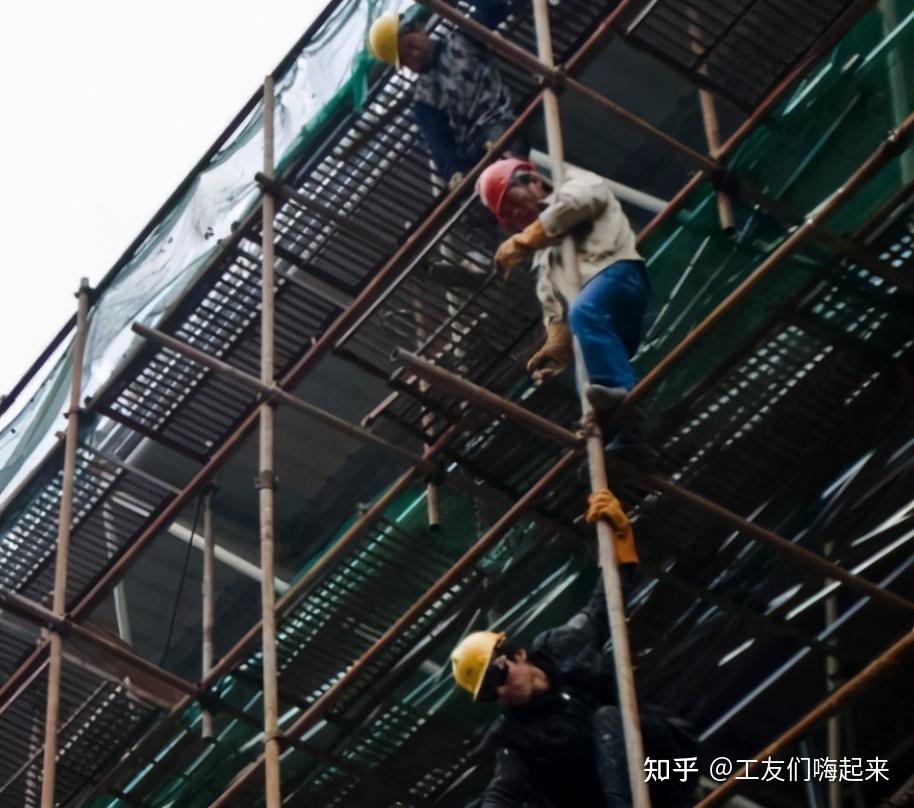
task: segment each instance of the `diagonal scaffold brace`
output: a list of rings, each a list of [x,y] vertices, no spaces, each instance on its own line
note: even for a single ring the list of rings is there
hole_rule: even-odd
[[[914,615],[914,602],[900,596],[775,533],[680,485],[658,475],[646,472],[624,461],[614,459],[612,465],[623,471],[626,477],[640,478],[653,489],[669,495],[743,533],[753,540],[768,545],[795,566],[802,567],[816,577],[825,576],[872,599],[877,604],[898,614]],[[553,441],[563,448],[577,450],[581,448],[581,438],[571,431],[409,352],[401,350],[395,353],[395,358],[417,377],[430,381],[436,388],[452,394],[509,419]]]

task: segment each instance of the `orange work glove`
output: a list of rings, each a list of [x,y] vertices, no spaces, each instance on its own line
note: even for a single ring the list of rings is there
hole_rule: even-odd
[[[526,366],[527,372],[537,381],[559,374],[566,368],[573,358],[572,336],[567,324],[561,322],[546,324],[547,338],[542,348],[531,357]]]
[[[521,232],[510,237],[500,245],[495,254],[495,262],[502,271],[504,280],[508,280],[513,270],[538,250],[558,242],[547,235],[541,221],[537,218]]]
[[[635,546],[633,529],[619,501],[609,489],[604,489],[591,494],[588,501],[589,505],[585,518],[590,525],[605,519],[611,526],[614,532],[616,557],[618,565],[627,564],[638,564],[639,560]]]

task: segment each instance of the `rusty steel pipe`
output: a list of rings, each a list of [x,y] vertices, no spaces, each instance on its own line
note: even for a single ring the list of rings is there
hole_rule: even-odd
[[[263,712],[263,753],[265,764],[265,808],[280,808],[282,802],[281,791],[280,748],[278,737],[279,708],[275,587],[274,513],[275,507],[275,411],[272,401],[266,400],[259,406],[258,474],[256,486],[258,492],[260,536]],[[274,233],[275,199],[267,193],[262,200],[263,224],[261,274],[261,383],[271,388],[275,386],[275,300]],[[263,152],[264,176],[272,179],[274,168],[274,125],[275,103],[274,80],[270,74],[264,81],[263,130]]]
[[[3,590],[0,593],[0,607],[29,621],[47,628],[53,632],[62,635],[70,635],[86,641],[150,675],[169,687],[195,698],[200,695],[201,689],[195,684],[158,666],[102,632],[73,622],[70,618],[58,614],[38,603],[16,592]]]
[[[202,642],[201,647],[201,679],[205,678],[213,667],[215,623],[215,543],[212,508],[214,491],[209,486],[204,495],[203,533],[204,537],[203,558],[203,567],[201,581]],[[212,739],[215,734],[213,715],[209,709],[203,709],[201,716],[201,738]]]
[[[644,749],[625,610],[625,605],[616,553],[614,528],[606,518],[600,518],[595,525],[600,569],[604,585],[605,601],[612,642],[612,655],[618,701],[622,724],[626,766],[633,808],[650,808],[650,795],[643,775]],[[579,342],[575,337],[573,343],[576,377],[583,423],[591,423],[585,442],[590,488],[592,493],[608,490],[608,483],[602,433],[585,392],[589,384],[588,373]],[[544,92],[544,111],[548,149],[556,189],[562,189],[565,173],[564,148],[558,96],[551,88]],[[547,0],[533,0],[538,56],[550,67],[554,63]],[[570,275],[575,293],[581,292],[582,280],[574,238],[568,233],[561,240],[561,260],[566,276]]]
[[[880,587],[876,584],[804,548],[757,524],[747,520],[719,504],[655,474],[643,473],[628,464],[618,463],[628,472],[638,477],[655,489],[678,499],[760,542],[772,547],[784,556],[815,573],[839,581],[854,590],[873,599],[877,603],[909,616],[914,615],[914,602]]]
[[[768,746],[757,754],[752,760],[764,760],[777,754],[801,738],[871,686],[880,678],[897,666],[904,655],[914,650],[914,630],[907,633],[859,673],[827,697]],[[730,778],[697,803],[696,808],[708,808],[719,803],[733,793],[745,779],[747,767],[743,765]]]
[[[334,429],[359,440],[376,445],[429,472],[434,468],[421,457],[398,445],[381,437],[358,425],[345,420],[284,390],[275,384],[268,384],[176,338],[135,322],[131,328],[137,334],[177,352],[208,368],[217,374],[238,385],[258,392],[268,401],[275,400],[313,417]]]
[[[402,362],[411,372],[440,389],[458,396],[484,408],[506,416],[512,420],[548,437],[565,448],[578,449],[583,448],[583,441],[580,437],[547,419],[502,397],[404,349],[398,348],[393,351],[393,360]]]

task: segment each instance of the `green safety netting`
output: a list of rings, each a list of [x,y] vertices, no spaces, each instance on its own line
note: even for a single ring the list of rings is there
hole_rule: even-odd
[[[206,166],[196,172],[181,197],[160,216],[141,245],[113,270],[114,275],[92,306],[83,376],[84,396],[95,396],[121,368],[141,341],[129,328],[134,321],[154,326],[206,269],[220,242],[258,203],[260,193],[254,177],[262,168],[262,102],[258,101],[243,120],[226,135]],[[328,122],[344,108],[360,105],[367,85],[367,70],[372,60],[363,47],[371,22],[391,4],[378,0],[351,0],[341,3],[317,31],[284,61],[289,66],[276,77],[275,151],[278,172],[322,139]],[[10,493],[52,447],[68,395],[72,348],[65,348],[34,395],[0,433],[0,504],[7,503]]]
[[[887,32],[883,15],[871,11],[734,152],[727,166],[768,197],[782,202],[798,225],[845,183],[847,179],[914,107],[914,11]],[[792,232],[790,224],[734,199],[738,233],[734,238],[720,230],[714,188],[707,182],[695,190],[685,202],[683,215],[654,231],[645,248],[654,287],[655,316],[634,364],[642,377]],[[649,406],[660,413],[677,401],[687,387],[748,341],[778,307],[835,263],[839,256],[812,239],[776,269],[676,365],[654,389]],[[910,147],[897,159],[892,160],[842,206],[824,225],[830,232],[840,235],[854,234],[914,173],[914,150]]]
[[[903,62],[914,52],[914,14],[907,15],[887,37],[880,15],[870,13],[736,151],[728,163],[748,180],[795,211],[798,223],[833,193],[900,119],[899,111],[911,109],[911,85],[901,80],[914,74]],[[713,189],[705,183],[688,198],[683,216],[658,229],[647,245],[656,300],[662,302],[637,360],[639,373],[645,373],[789,234],[790,230],[770,214],[737,203],[738,238],[720,233]],[[110,315],[94,314],[99,323],[108,315],[109,332],[93,321],[93,354],[99,363],[88,378],[89,391],[103,383],[130,349],[130,337],[123,327],[138,316],[151,323],[197,274],[226,228],[199,233],[200,217],[191,194],[162,222],[162,229],[124,270],[122,297],[114,296]],[[758,288],[748,301],[739,307],[656,388],[650,404],[662,411],[770,318],[773,311],[836,260],[836,254],[810,241]],[[285,158],[311,143],[329,103],[349,103],[359,85],[358,59],[366,25],[377,9],[371,4],[348,3],[322,30],[325,45],[343,43],[352,49],[326,55],[345,75],[323,105],[296,106],[298,129],[291,122],[284,130]],[[209,789],[220,787],[257,748],[256,731],[237,723],[185,771],[146,797],[147,804],[159,806],[207,804]],[[259,166],[257,111],[220,154],[220,165],[231,166],[237,182],[219,186],[220,225],[227,226],[257,201],[251,178]],[[828,223],[835,233],[853,232],[908,179],[905,156],[889,164]],[[426,679],[418,671],[403,686],[403,704],[418,709],[441,709],[453,695],[438,674]],[[65,391],[66,357],[34,403],[35,424],[60,412]],[[196,707],[183,716],[183,729],[127,786],[128,793],[141,783],[179,740],[198,732]],[[221,685],[223,695],[256,712],[257,688],[229,676]],[[157,281],[142,287],[157,294],[153,303],[130,287],[129,271],[142,283],[144,266]],[[46,431],[25,427],[33,452],[46,438]],[[19,469],[28,448],[22,436],[4,458],[15,450]],[[513,605],[505,604],[501,619],[511,619]],[[233,163],[236,151],[251,162]],[[172,248],[168,235],[186,241]],[[459,722],[460,706],[450,708]],[[120,804],[108,798],[98,805]],[[198,188],[215,188],[204,181]]]

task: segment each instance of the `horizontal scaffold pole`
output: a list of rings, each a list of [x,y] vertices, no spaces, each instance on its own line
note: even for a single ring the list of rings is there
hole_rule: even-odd
[[[344,690],[367,666],[409,628],[438,599],[459,582],[460,578],[497,542],[556,480],[576,462],[577,453],[569,450],[538,480],[456,562],[377,639],[371,647],[342,674],[283,734],[289,738],[298,738],[327,712]],[[237,778],[209,808],[220,808],[231,806],[258,772],[264,761],[262,757]]]
[[[766,544],[811,571],[836,580],[884,605],[909,616],[914,615],[914,602],[889,591],[817,554],[782,537],[776,533],[746,519],[713,501],[655,474],[645,473],[627,464],[619,463],[649,486],[660,492],[668,494],[713,517],[757,541]]]
[[[776,755],[810,733],[813,729],[872,686],[882,677],[893,671],[897,671],[902,658],[914,650],[914,630],[905,635],[865,668],[832,693],[767,747],[758,753],[752,760],[763,761]],[[709,808],[727,798],[747,779],[747,765],[736,769],[729,779],[715,789],[697,804],[695,808]]]
[[[523,425],[534,431],[547,437],[565,448],[584,449],[583,438],[545,418],[451,372],[404,349],[398,348],[393,351],[393,360],[403,363],[412,373],[430,383],[440,390],[449,393]]]
[[[893,593],[778,535],[749,521],[720,505],[659,476],[645,473],[628,464],[618,463],[646,481],[657,489],[686,501],[692,506],[726,522],[747,535],[770,546],[797,564],[817,573],[833,578],[870,597],[880,604],[909,615],[914,614],[914,603]],[[406,351],[398,350],[394,358],[402,362],[417,376],[461,398],[484,407],[532,430],[569,449],[581,446],[581,440],[577,435],[526,409]]]
[[[197,697],[201,693],[199,686],[162,668],[138,654],[122,643],[94,629],[80,625],[67,617],[56,614],[42,605],[15,592],[0,589],[0,604],[2,608],[22,618],[62,635],[70,635],[85,641],[151,676],[166,685],[183,694]]]
[[[155,329],[134,322],[133,330],[141,336],[189,358],[239,386],[258,392],[268,401],[278,401],[319,420],[326,425],[349,436],[378,446],[397,455],[425,471],[431,472],[435,468],[421,457],[398,445],[379,436],[360,426],[345,420],[286,391],[274,384],[268,384],[182,341]]]

